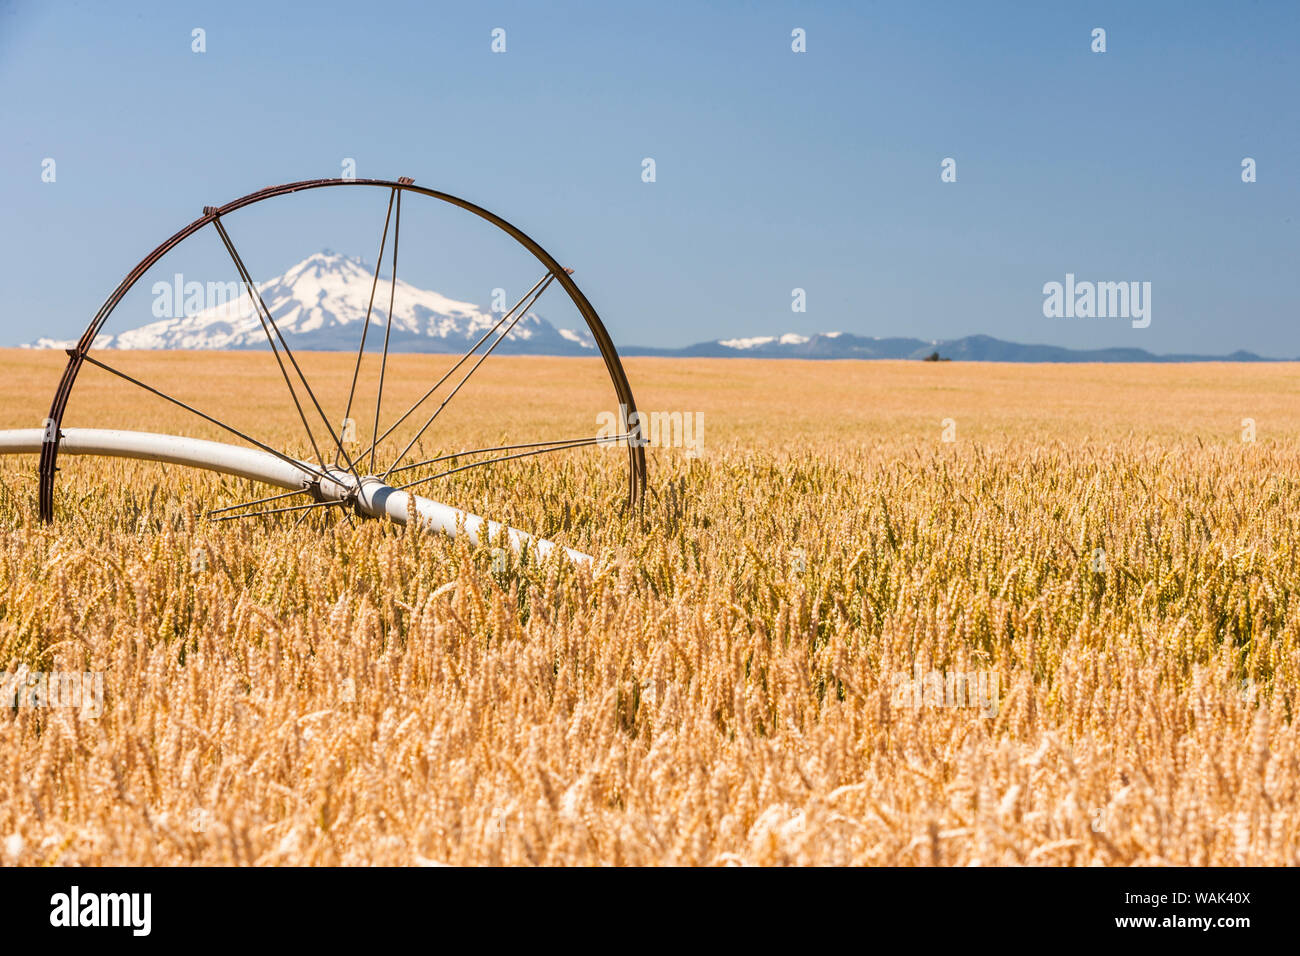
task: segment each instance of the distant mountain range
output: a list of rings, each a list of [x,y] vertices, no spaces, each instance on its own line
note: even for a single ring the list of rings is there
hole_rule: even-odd
[[[818,359],[924,359],[937,353],[942,359],[991,362],[1120,362],[1275,361],[1241,350],[1226,356],[1192,355],[1157,355],[1139,348],[1071,349],[1057,346],[1016,344],[981,334],[939,342],[907,337],[863,337],[841,331],[808,335],[794,334],[716,340],[679,348],[620,346],[620,354],[631,356],[730,357]],[[257,285],[285,340],[296,350],[355,350],[371,293],[374,270],[359,259],[325,251],[310,256],[277,277]],[[228,284],[221,301],[173,318],[168,316],[116,334],[102,333],[95,342],[98,348],[147,349],[249,349],[266,347],[265,331],[238,286]],[[488,309],[397,280],[390,349],[395,351],[465,353],[501,316]],[[561,329],[530,310],[497,349],[504,354],[593,355],[596,345],[587,329]],[[371,343],[382,341],[388,302],[388,282],[381,277],[371,317]],[[165,315],[180,311],[183,289],[161,291]],[[42,337],[24,348],[68,348],[74,343]]]
[[[985,335],[974,335],[952,340],[927,340],[905,337],[864,337],[842,332],[829,332],[807,336],[791,333],[781,335],[711,341],[676,349],[621,347],[620,353],[626,355],[826,359],[925,359],[937,354],[940,358],[961,361],[1024,363],[1099,363],[1204,362],[1208,361],[1249,362],[1290,361],[1285,359],[1270,359],[1245,351],[1238,351],[1226,356],[1187,354],[1158,355],[1139,348],[1110,348],[1082,350],[1057,346],[1013,343]]]

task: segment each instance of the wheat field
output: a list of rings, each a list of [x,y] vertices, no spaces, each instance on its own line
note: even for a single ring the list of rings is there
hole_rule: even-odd
[[[1293,715],[1300,679],[1300,372],[1294,365],[1082,366],[632,359],[627,371],[642,408],[699,412],[705,427],[700,455],[650,448],[650,490],[640,511],[625,506],[621,455],[592,449],[465,471],[437,489],[442,498],[596,555],[596,566],[509,561],[430,532],[319,514],[215,523],[204,512],[258,495],[252,484],[170,466],[63,457],[53,526],[35,521],[35,460],[0,459],[0,647],[5,671],[100,673],[104,703],[98,716],[69,707],[0,707],[0,853],[7,864],[1288,865],[1300,862],[1300,746]],[[434,447],[469,447],[513,434],[591,434],[611,391],[591,360],[494,357],[440,426]],[[119,365],[290,446],[299,432],[269,355],[123,354]],[[92,369],[83,372],[64,426],[120,427],[221,438],[214,428]],[[63,355],[0,351],[0,428],[39,426],[63,363]],[[401,407],[447,364],[443,356],[394,357],[392,407]],[[304,356],[331,409],[346,401],[351,356]]]

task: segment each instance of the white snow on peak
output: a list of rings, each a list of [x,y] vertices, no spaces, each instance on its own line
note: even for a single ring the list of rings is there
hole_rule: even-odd
[[[20,344],[18,347],[22,349],[53,349],[64,350],[72,348],[77,344],[75,340],[62,340],[52,339],[45,337],[40,337],[33,342]]]
[[[775,342],[784,345],[795,345],[806,344],[810,337],[796,333],[786,333],[778,337],[774,336],[760,336],[720,340],[718,344],[730,348],[741,350],[752,349]]]
[[[736,349],[750,349],[764,345],[775,341],[775,336],[756,336],[758,337],[738,338],[723,340],[719,340],[719,344],[725,347]]]
[[[558,328],[556,330],[561,337],[584,348],[594,349],[595,345],[590,333],[585,331],[580,332],[568,329]]]

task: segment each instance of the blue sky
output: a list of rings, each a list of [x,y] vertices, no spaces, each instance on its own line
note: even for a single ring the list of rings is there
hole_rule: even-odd
[[[1023,342],[1219,353],[1243,348],[1274,356],[1300,356],[1300,5],[1293,3],[650,3],[201,3],[0,3],[0,303],[0,344],[77,335],[122,276],[152,247],[212,205],[278,182],[338,175],[349,156],[361,177],[405,176],[478,202],[512,220],[569,265],[619,344],[676,346],[718,337],[832,330],[941,339],[979,332]],[[385,197],[363,199],[291,201],[229,224],[256,278],[268,278],[322,246],[374,260]],[[486,303],[492,287],[534,280],[514,250],[455,215],[411,213],[398,274],[453,296]],[[1152,282],[1152,324],[1140,330],[1121,319],[1044,318],[1042,286],[1069,273],[1086,280]],[[232,272],[210,248],[194,251],[186,269]],[[147,301],[113,318],[118,329],[147,322]],[[1241,182],[1242,157],[1256,159],[1258,182]],[[957,182],[939,181],[944,157],[957,160]],[[506,29],[506,53],[490,52],[494,27]],[[1106,29],[1107,52],[1090,51],[1093,28]],[[793,28],[806,30],[807,53],[791,52]],[[793,288],[806,289],[807,312],[791,311]],[[206,30],[206,53],[191,52],[193,28]],[[642,158],[655,158],[657,181],[642,182]],[[41,182],[43,159],[56,160],[56,182]]]

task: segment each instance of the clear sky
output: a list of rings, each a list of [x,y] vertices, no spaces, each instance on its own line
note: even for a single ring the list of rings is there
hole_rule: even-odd
[[[1024,3],[375,3],[0,2],[0,344],[78,335],[108,293],[145,252],[212,205],[278,182],[339,175],[348,157],[362,178],[406,176],[475,201],[513,221],[572,267],[618,343],[673,346],[728,336],[827,331],[948,338],[974,333],[1078,347],[1129,345],[1161,352],[1300,354],[1300,2]],[[378,191],[366,200],[300,200],[230,224],[256,278],[268,278],[324,245],[374,261],[385,201]],[[486,303],[510,253],[455,217],[428,217],[428,240],[402,238],[401,276],[456,297]],[[1070,273],[1080,280],[1151,282],[1151,321],[1045,318],[1043,286]],[[1256,160],[1257,182],[1242,182],[1242,158]],[[955,159],[957,182],[941,182],[941,161]],[[806,53],[791,51],[793,29],[806,30]],[[806,312],[792,312],[792,289],[806,290]],[[506,30],[506,53],[492,53],[492,32]],[[1106,29],[1106,53],[1091,51],[1096,27]],[[194,28],[205,30],[206,53],[192,52]],[[655,159],[656,182],[642,182],[644,158]],[[44,159],[55,159],[55,182],[42,182]],[[117,328],[144,323],[148,314],[128,314]]]

